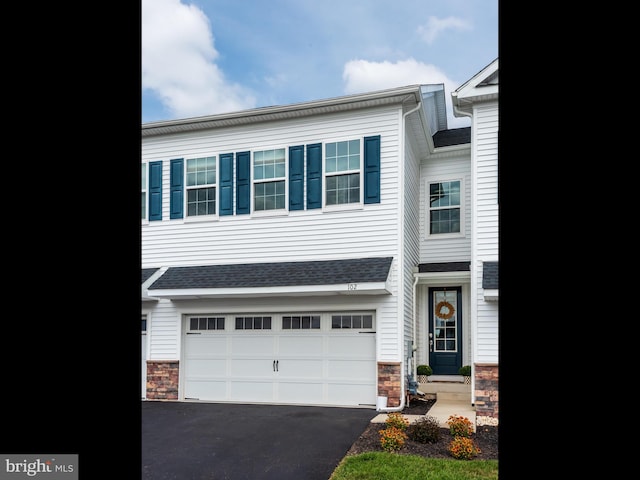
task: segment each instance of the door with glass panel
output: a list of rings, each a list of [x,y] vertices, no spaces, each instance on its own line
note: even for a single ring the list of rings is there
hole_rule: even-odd
[[[462,342],[461,287],[450,287],[442,288],[430,287],[429,292],[429,300],[428,304],[429,316],[428,342],[429,354],[429,365],[433,368],[433,375],[457,375],[459,369],[462,365]]]

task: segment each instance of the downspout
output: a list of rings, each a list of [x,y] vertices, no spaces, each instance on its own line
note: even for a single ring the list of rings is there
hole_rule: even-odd
[[[395,407],[380,408],[378,411],[383,412],[396,412],[401,411],[405,408],[406,394],[406,373],[405,356],[404,351],[402,351],[401,362],[401,386],[400,393],[401,393],[399,406]],[[402,116],[401,129],[401,147],[400,158],[403,163],[405,159],[405,131],[406,117],[410,114],[414,113],[422,107],[422,101],[419,101],[416,107],[404,113]],[[401,337],[402,347],[404,344],[404,321],[402,321]],[[404,229],[404,215],[401,215],[402,229]],[[404,265],[401,265],[401,270],[404,274]],[[399,201],[404,203],[404,197]],[[404,249],[404,245],[401,245],[401,249]],[[415,330],[413,333],[415,339]]]

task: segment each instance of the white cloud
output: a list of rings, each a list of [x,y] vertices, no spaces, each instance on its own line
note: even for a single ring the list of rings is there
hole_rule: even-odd
[[[419,62],[412,58],[394,63],[388,61],[378,62],[372,62],[364,60],[352,60],[346,63],[343,70],[343,77],[345,93],[350,94],[367,92],[410,85],[423,84],[444,84],[447,113],[448,128],[456,128],[464,126],[469,126],[470,122],[468,118],[454,118],[451,100],[451,93],[461,85],[451,80],[436,66]]]
[[[142,87],[154,92],[169,111],[176,117],[182,118],[241,110],[254,107],[256,102],[252,93],[240,85],[229,82],[215,62],[219,55],[214,46],[214,39],[208,19],[200,9],[192,5],[184,5],[178,0],[142,0],[141,9],[142,16],[141,33]]]
[[[417,28],[417,32],[428,45],[432,44],[440,33],[448,29],[461,30],[466,30],[471,29],[471,25],[466,21],[462,19],[454,17],[449,17],[441,19],[434,16],[430,16],[426,25],[422,25]]]

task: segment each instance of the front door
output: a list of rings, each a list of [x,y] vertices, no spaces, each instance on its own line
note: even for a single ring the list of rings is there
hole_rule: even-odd
[[[429,365],[433,368],[433,375],[458,375],[458,371],[462,364],[462,317],[460,309],[462,304],[461,297],[461,287],[449,287],[445,288],[431,287],[429,291],[429,300],[428,304],[429,314],[429,330],[428,334],[429,358]]]

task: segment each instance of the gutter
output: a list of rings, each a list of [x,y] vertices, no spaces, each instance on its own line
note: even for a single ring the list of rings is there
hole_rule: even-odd
[[[400,391],[401,395],[400,400],[400,404],[396,407],[379,408],[378,411],[385,413],[388,412],[398,412],[404,410],[406,399],[406,378],[407,374],[405,372],[406,369],[404,352],[403,351],[400,363],[401,367],[401,387]],[[422,101],[419,101],[416,107],[406,112],[402,115],[402,120],[401,124],[402,128],[401,135],[401,147],[402,151],[400,157],[403,163],[405,159],[405,133],[406,117],[422,108]],[[404,323],[402,320],[401,324],[403,327],[400,332],[401,345],[404,346]],[[415,340],[415,329],[414,327],[413,336]],[[412,346],[412,351],[415,347],[415,341]],[[400,218],[403,219],[405,215],[401,215]],[[415,288],[415,284],[417,278],[414,282],[414,290]],[[415,364],[412,368],[415,369]],[[404,226],[403,224],[401,231],[404,227]]]

